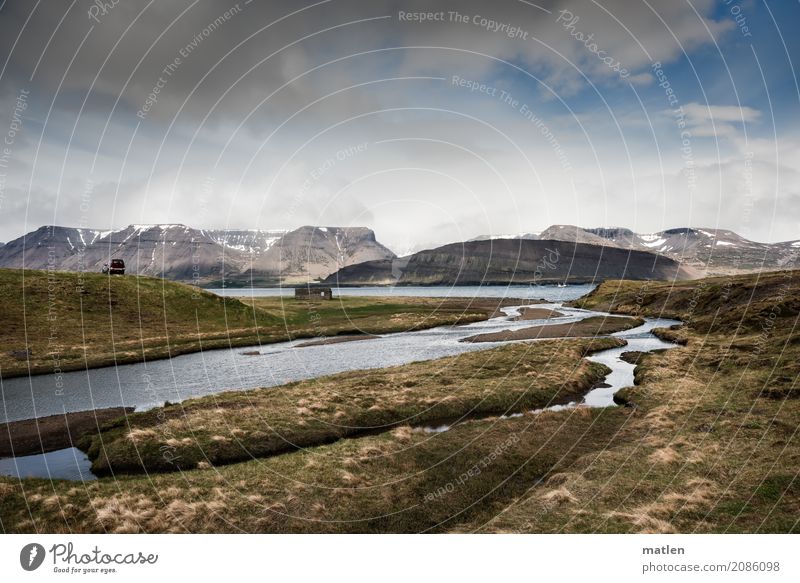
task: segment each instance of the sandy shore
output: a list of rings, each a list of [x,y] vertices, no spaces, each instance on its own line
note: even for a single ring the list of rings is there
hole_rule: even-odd
[[[524,307],[519,309],[520,315],[513,320],[520,321],[555,318],[564,316],[564,314],[552,309],[537,307]]]
[[[39,454],[74,446],[81,435],[91,431],[97,432],[98,426],[129,413],[133,413],[133,408],[117,407],[113,408],[85,411],[12,422],[0,425],[0,457],[7,457]]]
[[[341,343],[374,339],[381,337],[377,335],[367,334],[355,334],[351,335],[345,335],[325,338],[299,343],[294,348],[298,348],[316,346]]]
[[[534,326],[517,330],[503,330],[499,332],[480,334],[463,339],[464,342],[495,342],[519,340],[530,340],[552,338],[581,337],[590,337],[606,335],[616,332],[633,328],[643,324],[644,320],[637,318],[612,316],[608,317],[598,316],[576,322],[561,324]]]

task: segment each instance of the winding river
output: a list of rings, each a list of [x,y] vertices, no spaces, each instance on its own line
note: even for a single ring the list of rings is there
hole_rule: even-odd
[[[491,347],[487,344],[471,344],[458,342],[464,337],[483,332],[536,325],[536,321],[509,323],[509,318],[502,317],[466,326],[446,326],[420,331],[387,335],[373,340],[299,348],[294,347],[308,339],[266,345],[212,350],[144,363],[106,367],[63,373],[58,388],[54,375],[41,375],[0,380],[2,395],[0,423],[71,412],[120,406],[134,407],[140,410],[224,391],[272,386],[352,370],[387,367],[422,360],[428,360]],[[454,297],[507,297],[562,302],[576,299],[591,290],[593,286],[580,285],[561,288],[550,286],[511,286],[400,288],[405,296]],[[392,288],[344,288],[336,293],[369,295],[380,290],[387,296]],[[579,310],[564,310],[569,316],[557,322],[577,321],[591,313]],[[273,294],[283,290],[270,288],[251,292]],[[259,352],[255,357],[244,353]]]
[[[56,391],[52,375],[14,378],[2,381],[2,405],[0,422],[20,420],[69,412],[120,406],[133,407],[143,410],[171,402],[227,391],[272,386],[347,371],[386,367],[493,348],[504,343],[461,343],[464,338],[480,333],[535,326],[574,322],[605,313],[564,307],[560,301],[547,306],[560,312],[564,316],[545,320],[514,320],[519,314],[518,307],[503,308],[505,315],[480,322],[459,326],[445,326],[421,331],[391,334],[373,339],[304,347],[298,347],[302,340],[259,346],[215,350],[179,356],[170,359],[67,373],[63,375],[63,391]],[[627,345],[593,354],[589,359],[607,365],[613,371],[606,377],[605,386],[588,392],[583,404],[593,407],[613,406],[613,394],[621,388],[633,385],[633,365],[620,360],[620,355],[627,351],[649,351],[674,346],[655,337],[650,331],[656,327],[667,327],[678,322],[664,319],[648,319],[643,326],[613,334],[626,340]],[[0,459],[0,475],[73,479],[90,479],[89,462],[84,453],[71,448],[42,455]],[[559,288],[562,302],[574,297],[563,297],[565,289],[579,297],[587,290]],[[539,287],[536,298],[547,299]]]

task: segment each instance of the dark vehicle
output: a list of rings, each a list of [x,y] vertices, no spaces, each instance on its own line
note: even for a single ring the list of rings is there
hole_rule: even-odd
[[[112,275],[124,275],[125,271],[125,262],[121,259],[112,259],[110,263],[110,267],[109,272]]]

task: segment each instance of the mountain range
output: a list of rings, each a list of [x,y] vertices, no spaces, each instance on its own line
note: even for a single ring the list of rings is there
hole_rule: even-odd
[[[81,271],[99,271],[112,257],[125,260],[128,272],[194,283],[203,286],[278,285],[322,281],[327,284],[356,285],[405,285],[596,281],[609,278],[650,279],[679,279],[777,269],[791,266],[800,252],[800,240],[772,244],[753,242],[727,230],[700,228],[674,228],[651,234],[639,234],[625,228],[583,228],[572,225],[554,225],[541,232],[479,237],[465,242],[448,244],[400,257],[376,240],[374,231],[363,227],[325,227],[305,226],[291,231],[198,229],[179,224],[158,225],[130,225],[122,229],[103,230],[46,225],[0,247],[0,267]]]
[[[674,228],[651,234],[638,234],[627,228],[584,228],[572,225],[554,225],[539,233],[527,233],[498,237],[482,236],[472,240],[494,240],[501,238],[531,240],[557,240],[656,253],[666,256],[695,269],[699,276],[724,275],[785,268],[800,252],[800,240],[796,240],[770,244],[751,241],[729,230],[705,228]]]
[[[124,259],[128,272],[211,286],[225,282],[229,285],[267,285],[300,283],[326,277],[341,267],[365,261],[394,258],[394,253],[376,241],[373,231],[360,227],[303,227],[290,231],[252,230],[215,230],[199,229],[177,224],[163,225],[130,225],[122,229],[106,231],[56,226],[44,226],[0,247],[0,267],[81,271],[98,271],[113,258]]]

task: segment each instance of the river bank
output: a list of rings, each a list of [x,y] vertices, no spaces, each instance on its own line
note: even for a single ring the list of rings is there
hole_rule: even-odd
[[[241,350],[227,347],[141,363],[64,373],[58,377],[59,390],[54,390],[54,379],[49,375],[4,380],[5,406],[0,421],[13,421],[61,413],[130,405],[143,411],[169,402],[174,403],[197,397],[238,390],[270,387],[347,371],[369,370],[450,356],[491,346],[458,342],[464,337],[503,329],[530,326],[535,321],[515,321],[518,311],[514,306],[497,307],[520,301],[500,298],[465,300],[471,305],[480,305],[484,311],[473,310],[465,313],[476,320],[465,323],[463,306],[452,308],[454,300],[434,300],[419,297],[406,304],[369,298],[350,298],[363,305],[355,306],[351,303],[342,317],[349,316],[346,332],[344,323],[321,328],[314,337],[320,341],[382,329],[397,330],[362,342],[323,342],[297,349],[302,340],[250,345]],[[540,322],[563,323],[582,319],[591,313],[580,310],[568,309],[563,317]],[[321,322],[332,321],[323,310],[343,314],[333,301],[319,307]],[[397,311],[399,305],[420,307],[416,310]],[[430,300],[445,305],[430,311]],[[446,325],[433,326],[444,319]]]
[[[83,435],[97,431],[100,426],[108,422],[133,412],[133,408],[115,407],[116,408],[99,409],[56,415],[9,423],[0,425],[0,457],[23,456],[40,454],[75,446]]]
[[[5,306],[0,321],[0,375],[4,380],[39,375],[50,375],[54,388],[60,390],[62,374],[105,367],[156,361],[210,350],[273,344],[297,339],[334,337],[338,335],[394,333],[483,320],[494,315],[499,307],[521,303],[503,296],[455,298],[451,288],[449,297],[338,297],[331,301],[308,301],[278,296],[258,297],[224,297],[176,282],[140,276],[110,277],[101,274],[2,269],[0,273],[0,301]]]

